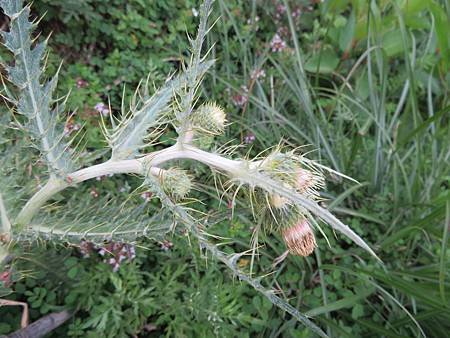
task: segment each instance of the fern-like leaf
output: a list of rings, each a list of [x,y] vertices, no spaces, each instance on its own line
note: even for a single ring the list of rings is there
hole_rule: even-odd
[[[55,102],[52,98],[57,82],[57,74],[47,82],[41,83],[42,72],[41,63],[46,47],[46,41],[38,43],[33,47],[33,42],[30,37],[34,27],[33,23],[29,21],[30,10],[28,6],[22,8],[22,0],[1,0],[0,5],[11,21],[9,32],[1,32],[4,40],[4,44],[14,55],[15,64],[11,66],[5,66],[9,75],[9,80],[20,90],[19,99],[9,98],[16,103],[18,112],[28,118],[24,128],[34,141],[34,146],[41,151],[45,158],[51,174],[62,176],[73,170],[72,162],[66,146],[62,141],[63,136],[58,125],[58,108],[53,108]]]

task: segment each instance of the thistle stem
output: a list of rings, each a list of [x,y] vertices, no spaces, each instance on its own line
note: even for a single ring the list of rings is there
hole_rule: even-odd
[[[208,153],[191,146],[176,144],[175,145],[158,152],[151,153],[143,157],[138,159],[114,161],[112,160],[96,165],[79,170],[68,175],[65,180],[55,177],[51,177],[48,181],[26,204],[16,218],[15,225],[19,229],[29,224],[34,216],[45,203],[53,196],[57,193],[69,187],[72,187],[81,182],[97,177],[112,174],[133,174],[144,175],[144,167],[149,168],[155,167],[165,162],[176,159],[187,158],[193,159],[226,171],[230,171],[237,166],[238,161],[229,160],[217,155]]]

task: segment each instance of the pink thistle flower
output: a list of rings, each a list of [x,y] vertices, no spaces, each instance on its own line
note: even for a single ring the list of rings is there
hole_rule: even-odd
[[[307,219],[302,217],[294,225],[289,227],[282,230],[282,236],[285,243],[290,253],[294,255],[305,256],[309,256],[314,250],[316,246],[316,240],[310,225]]]
[[[308,195],[311,197],[318,197],[318,190],[324,187],[323,179],[320,175],[314,174],[312,171],[305,169],[300,168],[296,170],[294,183],[295,187],[300,193]]]

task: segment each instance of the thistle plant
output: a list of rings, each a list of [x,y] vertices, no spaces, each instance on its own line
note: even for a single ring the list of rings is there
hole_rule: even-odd
[[[326,336],[316,325],[269,289],[262,286],[260,279],[252,277],[238,268],[237,261],[243,254],[226,255],[209,238],[204,217],[187,202],[196,179],[192,173],[180,166],[182,162],[205,164],[224,182],[218,195],[229,193],[233,199],[242,199],[253,211],[256,232],[261,230],[280,234],[289,252],[294,255],[306,256],[312,253],[317,244],[313,229],[320,231],[319,220],[341,233],[376,257],[368,245],[353,231],[320,205],[320,190],[324,188],[324,175],[333,171],[301,155],[297,151],[278,146],[256,158],[229,156],[230,149],[213,150],[214,137],[224,133],[228,123],[225,110],[213,102],[199,103],[199,85],[212,64],[202,52],[203,41],[208,30],[207,20],[211,10],[212,0],[205,0],[201,7],[199,27],[196,38],[191,40],[191,56],[181,73],[171,78],[150,96],[148,89],[149,79],[142,81],[128,106],[124,103],[120,114],[110,112],[109,119],[104,119],[102,125],[112,156],[105,162],[80,167],[80,154],[75,151],[75,138],[69,141],[64,136],[63,117],[69,115],[64,110],[65,98],[54,98],[58,72],[49,80],[44,79],[46,41],[39,42],[31,36],[37,24],[29,20],[30,6],[23,6],[22,0],[1,0],[0,5],[10,20],[10,30],[2,32],[4,46],[14,55],[14,63],[4,66],[8,74],[2,95],[9,108],[8,121],[2,124],[1,164],[2,178],[0,201],[1,223],[1,238],[0,255],[3,260],[12,246],[37,238],[77,242],[81,240],[100,241],[105,239],[129,242],[138,237],[163,238],[170,231],[187,232],[198,241],[201,247],[227,266],[242,280],[246,281],[276,305],[288,312],[321,336]],[[151,192],[160,202],[160,208],[151,211],[117,201],[113,198],[99,199],[94,203],[81,199],[76,192],[83,190],[81,183],[99,177],[119,174],[135,175],[142,179],[142,188]],[[21,169],[26,161],[36,155],[36,149],[39,155],[36,163],[45,164],[46,181],[33,188],[29,178]],[[173,128],[178,135],[172,144],[161,150],[147,152],[160,138],[167,128]],[[55,197],[66,188],[75,192],[66,202],[59,201],[55,208]]]

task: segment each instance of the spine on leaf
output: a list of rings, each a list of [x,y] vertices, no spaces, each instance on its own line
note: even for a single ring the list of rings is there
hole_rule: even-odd
[[[139,150],[145,145],[145,141],[149,129],[158,125],[163,113],[168,111],[171,98],[185,88],[189,80],[189,68],[186,72],[176,77],[168,82],[152,96],[148,98],[144,98],[144,101],[139,108],[126,114],[118,124],[108,135],[109,143],[112,149],[112,159],[117,160],[134,158],[139,155]],[[205,61],[200,64],[197,70],[200,77],[212,66],[214,61]]]
[[[29,21],[30,10],[28,6],[22,8],[22,0],[1,0],[0,5],[11,21],[9,32],[1,32],[6,48],[14,54],[14,66],[4,66],[8,72],[10,82],[19,89],[19,98],[8,98],[17,104],[17,112],[26,117],[27,122],[24,126],[25,131],[31,136],[34,146],[40,150],[47,162],[50,173],[54,175],[63,176],[73,169],[70,155],[67,151],[68,145],[62,142],[63,136],[62,129],[58,124],[58,113],[63,107],[55,107],[55,102],[52,98],[57,82],[57,74],[47,82],[41,82],[42,73],[41,62],[44,56],[46,42],[41,42],[33,46],[33,42],[30,37],[35,25]]]

